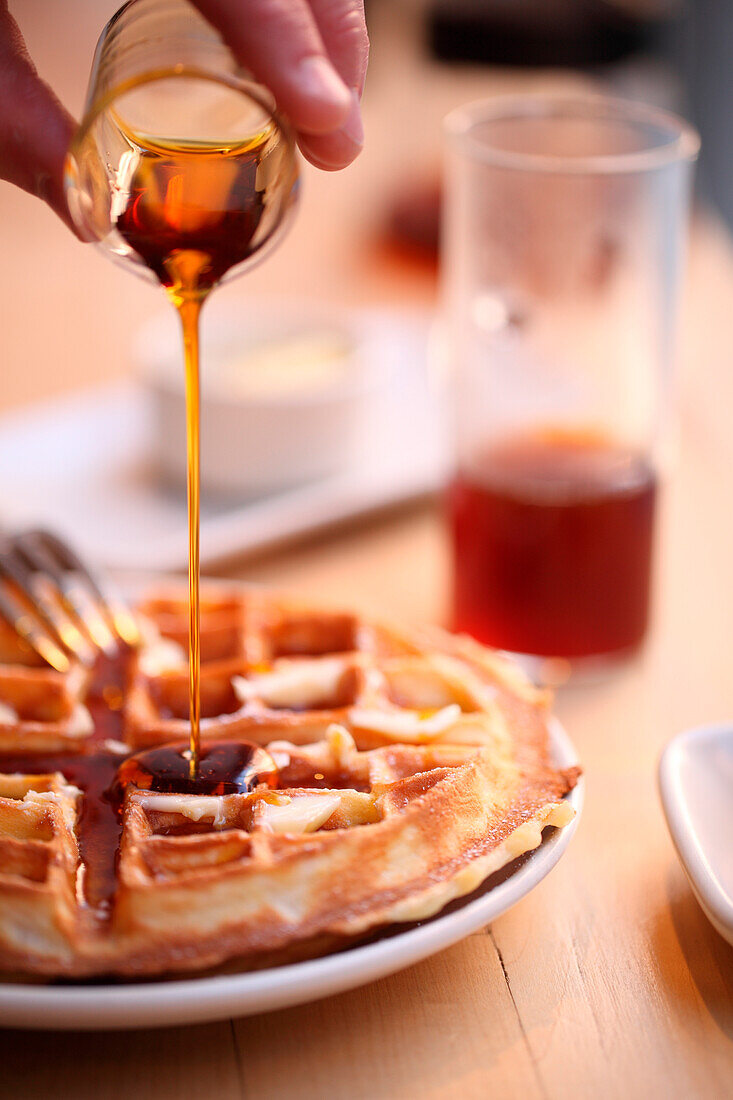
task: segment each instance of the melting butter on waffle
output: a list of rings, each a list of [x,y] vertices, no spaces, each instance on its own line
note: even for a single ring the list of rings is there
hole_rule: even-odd
[[[85,745],[94,732],[87,701],[89,674],[75,668],[66,676],[35,666],[7,663],[0,673],[0,968],[63,975],[142,975],[205,969],[233,959],[246,968],[328,949],[392,923],[426,918],[541,842],[543,828],[566,826],[574,812],[564,797],[576,781],[577,771],[554,768],[548,749],[549,698],[535,689],[512,663],[472,642],[434,630],[402,630],[353,615],[305,606],[266,592],[204,590],[202,613],[202,743],[244,739],[266,746],[279,768],[279,787],[221,796],[162,793],[127,786],[115,820],[103,795],[64,779],[64,759],[75,760],[83,774]],[[117,721],[127,751],[188,739],[188,672],[183,651],[188,627],[185,595],[159,591],[141,603],[146,643],[131,661]],[[104,904],[91,904],[87,860],[95,850],[114,877]],[[108,851],[100,853],[94,813],[106,808]],[[97,756],[114,775],[113,742],[95,743]],[[43,769],[44,753],[56,752],[54,771]],[[24,768],[9,769],[15,751]]]

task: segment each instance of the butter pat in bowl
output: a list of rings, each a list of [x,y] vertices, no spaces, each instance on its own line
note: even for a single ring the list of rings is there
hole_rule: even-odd
[[[245,309],[229,307],[202,311],[201,366],[201,484],[205,493],[258,497],[333,474],[348,461],[361,439],[370,397],[383,378],[378,362],[369,354],[370,334],[362,318],[347,311],[328,311],[305,304],[251,304]],[[154,412],[153,454],[162,477],[168,482],[185,483],[186,471],[185,398],[184,375],[174,318],[160,316],[142,334],[137,346],[137,359],[152,400]]]

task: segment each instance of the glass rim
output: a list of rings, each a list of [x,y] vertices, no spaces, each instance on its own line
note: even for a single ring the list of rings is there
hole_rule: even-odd
[[[546,174],[608,175],[641,173],[696,159],[700,148],[700,138],[694,127],[675,114],[634,100],[594,93],[529,93],[499,95],[475,100],[454,109],[444,119],[444,131],[448,139],[474,160],[495,168]],[[655,125],[670,135],[670,140],[635,151],[619,153],[597,153],[577,156],[503,149],[477,137],[474,131],[478,125],[497,121],[550,119],[563,116],[569,118],[622,122],[632,126]]]
[[[254,80],[244,76],[213,72],[198,66],[177,64],[149,70],[140,76],[129,77],[92,100],[84,114],[70,144],[67,156],[78,145],[100,116],[111,107],[114,102],[139,87],[172,78],[186,77],[228,87],[258,105],[284,136],[285,140],[294,144],[293,132],[289,123],[279,111],[274,100],[268,101],[271,96],[268,89]]]
[[[95,47],[80,129],[84,128],[87,120],[105,110],[109,104],[133,88],[172,76],[185,76],[226,85],[249,98],[263,108],[285,134],[290,133],[273,94],[250,70],[238,64],[231,51],[214,27],[185,0],[125,0],[104,25]],[[191,61],[178,56],[164,60],[156,58],[152,64],[146,59],[131,72],[112,81],[103,68],[111,64],[110,54],[116,66],[146,45],[145,40],[123,41],[129,25],[156,8],[164,14],[168,8],[171,15],[188,15],[193,18],[192,28],[197,25],[205,30],[204,36],[193,34],[191,26],[178,36],[184,42],[195,47],[203,55]],[[228,59],[232,68],[222,66],[222,57]],[[212,50],[217,56],[212,64]]]

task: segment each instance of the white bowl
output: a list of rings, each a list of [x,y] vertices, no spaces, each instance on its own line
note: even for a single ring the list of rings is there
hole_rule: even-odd
[[[374,333],[364,314],[301,302],[254,302],[245,307],[229,302],[207,304],[202,313],[201,364],[201,484],[206,493],[257,497],[329,475],[348,463],[352,451],[359,443],[372,390],[386,381],[386,372],[373,353]],[[163,477],[170,482],[185,483],[186,468],[185,394],[180,333],[172,309],[147,325],[136,342],[136,359],[154,406],[154,458]]]
[[[659,764],[659,784],[662,803],[672,839],[693,890],[705,914],[721,936],[733,945],[733,855],[730,848],[733,835],[733,724],[722,724],[689,730],[675,737],[666,747]]]

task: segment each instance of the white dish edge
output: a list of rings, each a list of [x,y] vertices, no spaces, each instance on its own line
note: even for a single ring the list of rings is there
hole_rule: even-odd
[[[660,758],[658,774],[660,796],[665,816],[673,843],[694,894],[709,921],[721,936],[733,945],[733,909],[709,870],[707,861],[695,840],[695,836],[684,810],[684,801],[681,794],[678,761],[683,749],[696,742],[727,734],[733,736],[730,725],[723,723],[693,728],[678,735],[669,742]]]
[[[79,986],[0,983],[0,1022],[4,1027],[100,1030],[180,1025],[213,1021],[261,1013],[316,1000],[377,980],[422,960],[454,944],[503,914],[534,888],[558,862],[576,830],[583,804],[584,784],[582,779],[567,797],[576,812],[572,822],[545,839],[507,880],[449,913],[384,938],[320,958],[260,971],[143,983]],[[568,767],[578,763],[576,750],[558,719],[551,719],[552,752],[557,766]]]

